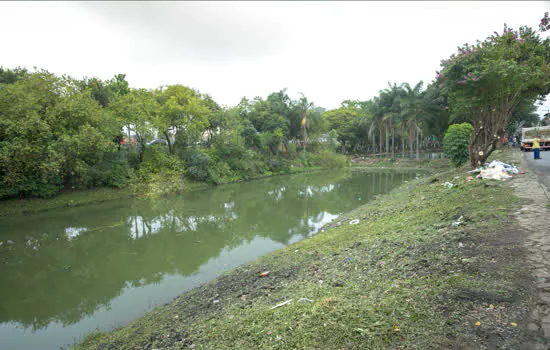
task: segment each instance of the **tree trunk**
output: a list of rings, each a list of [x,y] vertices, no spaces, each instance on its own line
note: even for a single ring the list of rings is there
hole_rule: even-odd
[[[373,135],[372,140],[372,151],[374,155],[376,152],[376,148],[375,150],[376,145],[375,140],[376,142],[375,138],[375,134],[373,132],[372,137]]]
[[[168,146],[169,150],[169,154],[171,154],[172,156],[173,152],[172,145],[168,134],[169,133],[165,132],[163,133],[167,141]]]
[[[419,159],[419,133],[416,129],[416,158]]]
[[[379,143],[379,152],[381,155],[382,151],[383,134],[382,127],[382,122],[380,125],[379,132],[380,136]]]
[[[385,141],[386,147],[385,149],[386,153],[386,157],[389,153],[389,128],[386,121],[385,126],[385,131],[386,137]]]
[[[136,146],[136,150],[138,154],[138,158],[140,164],[141,163],[143,162],[143,155],[145,147],[145,144],[143,139],[141,135],[136,130],[136,141],[137,139]],[[138,151],[138,144],[139,143],[140,148]]]
[[[404,138],[405,124],[406,123],[402,122],[401,127],[401,133],[402,151],[402,157],[404,160],[405,148],[405,140]]]
[[[414,134],[413,123],[411,122],[409,122],[409,137],[408,135],[409,141],[409,147],[410,157],[412,160],[413,156],[413,150]]]
[[[395,130],[392,126],[392,144],[391,148],[392,152],[392,158],[394,157],[395,143]]]

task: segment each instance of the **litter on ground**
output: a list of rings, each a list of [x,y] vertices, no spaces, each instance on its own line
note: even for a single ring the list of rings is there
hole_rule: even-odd
[[[272,309],[269,310],[272,310],[288,304],[292,302],[293,299],[289,299],[291,300],[288,300],[282,303],[276,305],[270,308]]]
[[[512,178],[513,175],[522,173],[516,166],[504,163],[498,160],[494,160],[487,165],[483,167],[467,172],[470,173],[480,173],[475,177],[485,179],[493,179],[503,181],[507,179]]]

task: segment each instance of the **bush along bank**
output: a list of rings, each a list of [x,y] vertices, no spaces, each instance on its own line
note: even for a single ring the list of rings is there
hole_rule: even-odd
[[[532,301],[529,279],[522,271],[520,256],[524,253],[518,244],[514,224],[507,215],[521,204],[504,183],[482,180],[466,181],[463,169],[443,172],[412,181],[339,219],[314,237],[281,249],[223,275],[215,280],[180,296],[170,303],[157,308],[125,327],[106,333],[95,333],[83,338],[76,348],[83,349],[112,348],[122,349],[177,348],[361,348],[376,349],[397,348],[457,348],[467,344],[477,349],[497,344],[505,348],[517,348],[523,340],[523,324]],[[444,182],[454,183],[452,188],[443,187]]]
[[[212,161],[205,163],[204,174],[210,174],[205,178],[195,177],[189,173],[192,166],[183,166],[181,162],[168,158],[160,149],[147,151],[142,168],[130,172],[131,177],[122,188],[103,187],[85,190],[81,189],[77,190],[64,191],[59,194],[49,198],[35,198],[0,200],[0,216],[28,214],[56,209],[83,206],[107,201],[134,198],[152,198],[173,195],[183,192],[234,182],[245,181],[273,176],[297,174],[309,172],[323,171],[329,169],[348,167],[350,163],[349,157],[328,152],[311,153],[291,159],[279,159],[263,160],[255,165],[264,169],[244,172],[229,167],[232,176],[222,175],[218,176],[216,172],[209,167],[224,167],[224,165],[217,164]],[[270,167],[269,163],[284,163],[284,166]],[[194,171],[198,171],[195,167]]]

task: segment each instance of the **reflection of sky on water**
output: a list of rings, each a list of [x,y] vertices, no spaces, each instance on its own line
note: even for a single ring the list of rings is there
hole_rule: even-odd
[[[331,214],[327,212],[322,212],[314,217],[307,217],[307,228],[304,219],[301,219],[299,226],[291,228],[288,233],[293,235],[288,241],[288,244],[292,244],[297,242],[301,240],[306,237],[310,237],[315,234],[319,232],[322,227],[327,224],[339,217],[338,215]]]
[[[270,198],[276,201],[282,200],[284,192],[286,191],[286,186],[285,188],[284,186],[277,189],[269,191],[267,193]]]
[[[224,226],[224,221],[236,220],[238,217],[237,213],[229,211],[234,205],[229,205],[225,203],[226,214],[218,217],[213,215],[201,216],[195,216],[193,215],[183,218],[173,215],[166,214],[150,219],[145,219],[141,216],[131,216],[127,218],[126,222],[131,225],[129,235],[133,239],[138,239],[148,235],[159,233],[164,227],[167,222],[171,223],[173,231],[176,232],[197,231],[199,224],[211,223],[221,230]]]
[[[65,231],[66,237],[70,240],[75,238],[81,234],[82,233],[86,232],[88,229],[85,227],[69,227],[65,229]]]

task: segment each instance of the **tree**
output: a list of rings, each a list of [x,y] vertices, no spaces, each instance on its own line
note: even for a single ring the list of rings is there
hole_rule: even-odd
[[[300,131],[301,139],[304,153],[306,149],[307,137],[307,132],[310,126],[310,121],[308,121],[307,117],[310,111],[311,112],[314,105],[313,103],[308,101],[304,94],[302,92],[302,96],[299,101],[297,107],[299,111],[299,115],[301,116]]]
[[[12,83],[0,85],[0,172],[0,197],[17,195],[47,197],[55,194],[63,187],[91,187],[100,175],[94,170],[103,160],[105,155],[115,150],[111,140],[118,127],[92,97],[88,90],[81,92],[77,82],[69,77],[57,77],[46,71],[40,71],[20,77]]]
[[[419,81],[413,88],[407,83],[404,84],[404,94],[401,100],[403,111],[403,116],[401,120],[402,140],[402,154],[404,157],[404,142],[405,144],[404,132],[406,127],[408,130],[408,141],[411,158],[413,153],[413,143],[416,136],[417,138],[417,153],[419,148],[418,141],[418,136],[420,132],[420,126],[424,113],[423,105],[424,95],[422,90],[423,86],[423,81]]]
[[[124,74],[117,74],[114,78],[105,82],[97,78],[85,78],[77,82],[82,93],[85,89],[89,89],[93,98],[104,108],[106,107],[116,99],[129,93],[130,90]]]
[[[545,12],[543,17],[540,22],[539,26],[539,30],[542,32],[549,30],[550,30],[550,22],[549,13],[547,12]]]
[[[377,108],[373,100],[369,100],[361,103],[361,111],[359,119],[358,126],[365,131],[366,141],[370,140],[372,143],[372,149],[373,155],[376,151],[376,133],[375,133],[377,125],[374,116],[374,109]]]
[[[483,163],[496,147],[499,137],[502,136],[512,114],[519,104],[526,100],[542,100],[550,91],[550,39],[543,39],[529,27],[522,27],[517,31],[510,29],[505,24],[502,36],[497,33],[474,45],[464,45],[457,54],[441,62],[442,69],[437,78],[441,88],[448,97],[450,109],[454,116],[468,118],[474,128],[469,146],[470,162],[473,168]]]
[[[537,126],[540,122],[539,116],[536,112],[537,108],[535,101],[526,99],[520,103],[517,107],[511,114],[506,130],[507,135],[519,135],[522,127],[528,127]]]
[[[208,117],[208,124],[206,132],[208,133],[208,146],[210,146],[213,138],[215,134],[221,132],[220,128],[222,125],[225,116],[228,115],[226,110],[224,110],[214,101],[210,95],[206,94],[199,94],[202,100],[209,110]]]
[[[426,135],[433,141],[443,135],[448,126],[449,117],[448,106],[448,102],[445,96],[441,94],[441,91],[437,84],[429,84],[423,94],[422,104],[424,112],[422,120],[422,129],[425,135]]]
[[[336,130],[338,137],[338,141],[342,144],[342,153],[347,153],[357,142],[357,132],[359,124],[361,112],[358,103],[351,101],[343,101],[339,109],[330,110],[324,113],[324,119],[325,117],[331,130]]]
[[[160,105],[160,110],[154,121],[154,125],[165,138],[168,144],[170,154],[173,154],[173,143],[171,134],[178,138],[186,145],[193,144],[197,141],[208,126],[208,121],[211,111],[206,103],[201,98],[199,93],[191,88],[180,85],[170,85],[157,90],[155,94]]]
[[[126,126],[128,134],[128,142],[130,142],[132,132],[136,136],[138,159],[140,163],[143,161],[143,154],[147,137],[153,133],[153,122],[159,113],[160,107],[153,92],[145,89],[133,89],[127,94],[123,95],[112,104],[110,105],[109,110],[113,113],[115,117],[121,124]]]
[[[13,69],[5,69],[2,67],[0,67],[0,84],[12,84],[21,79],[26,77],[29,73],[25,68],[18,67],[12,70]]]
[[[403,143],[404,126],[403,128],[402,118],[403,108],[401,101],[404,93],[404,84],[399,85],[388,82],[388,88],[380,91],[378,96],[372,100],[373,103],[369,106],[374,118],[372,127],[378,126],[380,134],[380,152],[382,152],[382,140],[385,139],[385,150],[387,154],[391,149],[392,155],[395,149],[395,128],[401,125],[402,133],[401,139]],[[385,137],[382,136],[382,127],[385,131]],[[390,131],[391,133],[391,148],[390,146]]]

